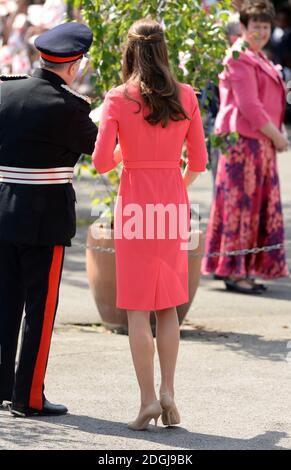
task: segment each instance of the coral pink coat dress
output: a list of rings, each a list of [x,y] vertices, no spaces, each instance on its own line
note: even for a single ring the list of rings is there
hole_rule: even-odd
[[[183,180],[180,167],[180,161],[183,145],[186,139],[188,165],[190,170],[200,172],[205,171],[207,160],[207,152],[202,122],[197,99],[193,90],[189,85],[180,84],[180,99],[191,120],[171,121],[164,129],[161,124],[151,125],[143,118],[148,112],[137,85],[126,85],[128,94],[142,105],[142,111],[138,112],[138,105],[125,96],[125,85],[110,90],[105,97],[98,135],[93,156],[94,167],[101,173],[108,172],[116,166],[118,162],[114,156],[117,136],[120,143],[123,161],[123,167],[114,212],[114,233],[116,256],[117,307],[132,310],[159,310],[179,305],[188,302],[188,252],[181,244],[189,238],[185,237],[190,221],[190,210],[188,195]]]

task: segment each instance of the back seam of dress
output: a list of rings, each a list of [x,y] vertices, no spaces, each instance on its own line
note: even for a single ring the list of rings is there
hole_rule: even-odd
[[[156,282],[155,295],[154,300],[155,310],[157,306],[157,297],[159,282],[161,266],[161,259],[159,263],[157,278],[156,277]]]

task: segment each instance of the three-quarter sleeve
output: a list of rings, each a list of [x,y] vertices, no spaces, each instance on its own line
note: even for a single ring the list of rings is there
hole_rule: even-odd
[[[193,89],[191,87],[192,103],[192,110],[191,120],[186,137],[186,145],[188,164],[188,170],[195,172],[201,172],[205,171],[208,159],[208,154],[206,145],[203,125],[198,102],[196,95]]]
[[[116,146],[118,130],[118,112],[119,108],[118,101],[118,94],[114,88],[106,94],[102,110],[98,133],[94,151],[92,155],[93,164],[98,172],[105,173],[116,167],[120,160],[114,156],[114,151]]]
[[[229,77],[231,84],[233,95],[237,106],[243,116],[248,122],[252,131],[257,131],[268,122],[271,121],[270,117],[264,108],[259,96],[258,83],[254,66],[239,59],[230,58],[227,63]]]

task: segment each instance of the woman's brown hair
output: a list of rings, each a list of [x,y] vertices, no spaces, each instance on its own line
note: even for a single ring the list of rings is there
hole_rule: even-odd
[[[275,10],[273,4],[268,0],[257,0],[253,1],[247,0],[242,3],[240,10],[240,20],[246,28],[250,20],[265,22],[271,23],[273,26],[275,17]]]
[[[123,64],[122,68],[123,80],[125,83],[132,82],[139,84],[141,94],[150,111],[145,117],[145,120],[152,125],[160,124],[165,128],[170,120],[177,121],[184,120],[189,118],[180,101],[178,83],[175,79],[170,69],[167,48],[162,27],[156,21],[148,20],[139,20],[132,25],[128,33],[128,38],[123,57]],[[129,96],[126,89],[126,96],[140,105],[137,112],[141,112],[141,103]]]

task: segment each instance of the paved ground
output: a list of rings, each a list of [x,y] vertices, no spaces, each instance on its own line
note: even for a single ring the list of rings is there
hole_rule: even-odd
[[[89,291],[86,278],[84,248],[77,246],[68,250],[66,261],[57,326],[53,339],[46,384],[47,394],[50,400],[60,401],[68,405],[71,415],[54,419],[43,418],[39,419],[16,420],[0,411],[0,447],[15,449],[227,449],[270,449],[291,448],[291,400],[290,396],[291,364],[287,359],[291,337],[291,280],[280,280],[270,283],[270,290],[261,297],[253,298],[226,292],[221,282],[204,278],[182,331],[182,337],[177,367],[176,395],[182,418],[181,427],[165,428],[160,424],[158,431],[133,432],[127,429],[126,422],[134,418],[138,410],[139,395],[130,354],[127,336],[113,334],[100,327],[88,327],[87,324],[97,324],[100,320]],[[287,238],[291,240],[291,213],[290,192],[291,170],[291,152],[278,156],[287,232]],[[204,222],[207,218],[211,199],[211,176],[205,173],[190,191],[190,200],[199,203]],[[78,197],[78,213],[81,220],[90,219],[89,199],[93,184],[86,179],[76,184]],[[86,229],[83,225],[78,228],[77,240],[85,240]],[[158,361],[156,356],[156,385],[159,386]],[[288,261],[291,268],[291,244],[288,248]],[[84,326],[71,326],[77,323]]]

